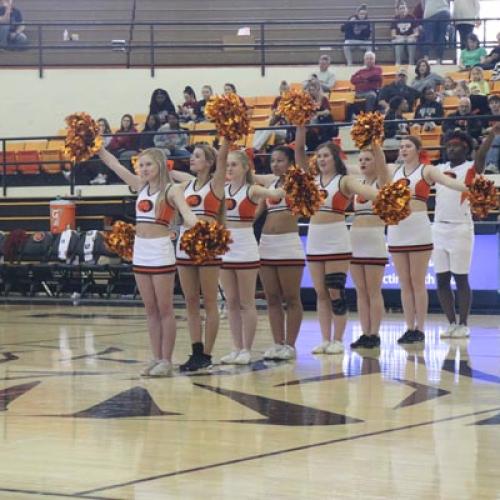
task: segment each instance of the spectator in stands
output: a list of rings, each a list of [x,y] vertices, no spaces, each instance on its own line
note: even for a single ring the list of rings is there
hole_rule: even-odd
[[[186,86],[183,91],[184,101],[182,105],[178,106],[178,114],[181,122],[185,123],[192,122],[196,120],[196,114],[197,104],[196,94],[191,86]]]
[[[478,25],[480,14],[480,0],[454,0],[453,17],[456,31],[460,34],[461,50],[465,49],[467,45],[467,37],[473,33],[474,25]]]
[[[330,104],[328,98],[323,94],[319,80],[315,79],[310,79],[308,83],[306,84],[305,89],[311,96],[317,104],[317,110],[310,123],[313,125],[316,124],[332,124],[332,126],[313,127],[307,128],[306,141],[307,149],[310,151],[314,150],[320,144],[330,141],[332,137],[336,137],[338,134],[338,128],[333,125],[334,121],[331,113]]]
[[[408,52],[409,65],[415,65],[416,44],[418,35],[418,24],[414,16],[409,13],[408,8],[405,2],[400,2],[397,8],[397,13],[391,25],[391,33],[392,41],[395,45],[395,55],[396,65],[401,65],[404,53],[406,48]]]
[[[487,153],[485,162],[486,166],[486,171],[489,173],[500,174],[500,121],[492,122],[487,131],[489,135],[484,139],[492,142]],[[490,109],[492,115],[499,116],[500,114],[500,95],[491,95],[488,100]]]
[[[155,147],[154,140],[155,134],[151,133],[159,130],[161,123],[157,115],[153,115],[149,114],[147,118],[142,132],[139,137],[139,149],[142,151],[149,148]]]
[[[127,163],[131,167],[130,161],[131,157],[137,154],[138,142],[137,131],[134,124],[132,115],[126,114],[121,117],[121,125],[117,132],[119,133],[130,134],[128,135],[114,135],[109,143],[107,149],[123,163]]]
[[[213,88],[209,85],[203,85],[201,92],[203,98],[197,102],[196,111],[196,121],[204,121],[205,117],[204,112],[205,106],[210,98],[213,94]]]
[[[500,32],[496,35],[497,45],[491,50],[490,54],[485,57],[481,67],[484,69],[491,69],[495,68],[496,64],[500,62]]]
[[[461,81],[457,83],[457,87],[455,91],[455,95],[460,98],[465,97],[469,97],[471,102],[472,109],[471,114],[480,115],[485,115],[489,114],[490,110],[488,105],[488,101],[487,96],[481,95],[476,94],[472,95],[467,82],[465,81]]]
[[[235,85],[231,83],[225,83],[224,86],[224,93],[225,95],[234,94],[238,95],[239,98],[243,105],[244,104],[246,106],[245,100],[240,96],[237,93],[237,91]]]
[[[373,111],[375,108],[378,92],[381,87],[382,81],[382,68],[375,64],[375,54],[369,51],[364,54],[364,67],[353,74],[350,81],[354,85],[356,98],[365,99],[366,103],[365,107],[366,111]]]
[[[276,144],[285,142],[287,134],[287,129],[279,129],[277,128],[273,130],[257,130],[254,135],[252,148],[259,152],[263,148],[274,134]],[[279,88],[280,96],[276,97],[272,105],[271,114],[269,121],[268,126],[276,127],[280,125],[287,125],[287,122],[285,118],[277,113],[277,108],[283,94],[289,90],[289,86],[286,81],[282,81]]]
[[[353,62],[352,57],[352,48],[360,48],[366,52],[372,50],[371,39],[371,24],[368,20],[367,4],[362,4],[356,9],[356,14],[350,17],[346,23],[341,26],[341,30],[345,36],[344,52],[346,60],[348,66],[352,66]]]
[[[448,76],[444,79],[442,94],[444,96],[454,96],[457,88],[457,83],[452,77]]]
[[[454,118],[454,120],[446,121],[443,122],[443,132],[446,133],[457,130],[461,130],[468,133],[473,139],[478,139],[482,131],[482,125],[481,121],[475,118],[464,119],[465,116],[470,116],[472,111],[471,100],[467,97],[462,97],[459,102],[457,111],[449,115],[448,118]]]
[[[0,48],[5,47],[13,48],[25,46],[28,42],[28,38],[24,32],[25,28],[23,24],[23,18],[20,10],[13,6],[13,0],[0,0]]]
[[[450,20],[450,9],[449,0],[422,0],[424,9],[423,18],[424,41],[423,52],[425,58],[429,57],[434,48],[439,63],[442,62],[444,51],[446,34]]]
[[[407,85],[408,74],[406,69],[400,68],[397,72],[394,82],[381,88],[379,95],[379,104],[386,113],[389,108],[389,103],[394,96],[402,96],[406,101],[410,111],[414,109],[415,102],[419,96],[419,93],[413,88]]]
[[[168,92],[163,89],[156,89],[153,93],[151,97],[149,114],[157,115],[163,125],[166,121],[169,113],[175,113],[175,107],[169,96]]]
[[[475,66],[483,63],[487,55],[485,48],[480,46],[480,42],[478,38],[475,34],[470,34],[466,40],[466,47],[461,51],[460,58],[459,69],[464,70],[469,69]]]
[[[484,74],[483,70],[480,66],[476,66],[471,69],[470,76],[470,81],[468,85],[470,91],[472,95],[481,95],[485,96],[489,95],[490,91],[489,83],[484,79]]]
[[[416,78],[412,81],[411,86],[412,87],[419,92],[422,92],[425,87],[431,87],[435,90],[438,85],[442,85],[444,82],[444,78],[437,74],[432,72],[428,61],[424,59],[420,59],[416,64],[415,69]]]
[[[442,105],[438,102],[436,93],[432,87],[426,87],[421,95],[420,102],[415,112],[415,118],[418,119],[431,118],[432,120],[424,122],[422,129],[425,131],[433,131],[440,122],[438,119],[444,117],[444,111]]]
[[[188,134],[180,132],[184,130],[180,125],[179,117],[177,113],[169,113],[166,124],[162,125],[158,130],[158,134],[154,135],[154,146],[163,150],[167,156],[170,156],[186,158],[190,156],[190,152],[186,148],[188,144]],[[162,132],[169,132],[172,131],[178,131],[181,133],[171,134],[162,134]]]
[[[312,76],[317,78],[320,82],[322,91],[329,94],[335,85],[336,80],[335,75],[330,68],[331,59],[329,55],[324,54],[319,57],[319,71],[315,72]]]
[[[100,118],[96,121],[99,127],[99,133],[102,135],[106,135],[106,137],[103,137],[103,147],[107,149],[112,138],[111,136],[112,132],[109,122],[106,118]]]
[[[385,138],[383,146],[385,150],[390,150],[395,151],[399,149],[401,139],[405,136],[409,135],[409,129],[408,122],[406,121],[398,123],[388,123],[389,120],[404,120],[404,114],[410,109],[407,101],[403,96],[397,95],[390,99],[388,111],[385,116],[384,129],[384,134]]]

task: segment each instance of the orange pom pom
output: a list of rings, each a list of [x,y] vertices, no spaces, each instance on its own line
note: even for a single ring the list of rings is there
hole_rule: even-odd
[[[116,221],[113,225],[111,230],[104,233],[105,242],[109,249],[126,261],[132,261],[133,255],[133,249],[135,237],[135,226],[124,222],[125,221]]]
[[[65,155],[74,162],[81,162],[86,161],[96,154],[102,147],[103,141],[99,134],[99,127],[95,120],[87,113],[82,112],[69,115],[65,120],[67,124],[67,134],[65,140]]]
[[[194,226],[183,233],[180,243],[180,249],[187,253],[192,260],[197,264],[201,264],[214,259],[219,256],[224,254],[229,250],[229,246],[232,241],[230,237],[230,231],[218,222],[211,222],[204,220],[200,220]]]
[[[290,203],[290,209],[293,214],[308,217],[312,216],[320,207],[324,199],[324,193],[320,191],[315,181],[314,175],[309,172],[305,172],[296,166],[292,166],[288,170],[284,181],[283,188],[287,194],[287,199]]]
[[[361,149],[368,147],[371,143],[382,144],[384,137],[384,116],[379,112],[360,112],[355,121],[351,129],[351,136],[357,147]]]
[[[494,181],[487,179],[482,175],[475,178],[470,185],[468,196],[471,207],[471,212],[476,216],[480,218],[485,218],[491,210],[497,209],[499,205],[499,196],[498,196]]]
[[[309,93],[302,90],[291,90],[283,94],[278,104],[277,113],[285,118],[290,123],[294,125],[304,125],[310,122],[316,111],[318,106]]]
[[[205,106],[205,115],[209,121],[214,122],[219,135],[226,137],[228,141],[235,142],[248,134],[250,130],[250,123],[248,115],[248,110],[244,103],[238,95],[233,94],[218,96],[212,96]]]
[[[395,225],[410,215],[410,205],[411,193],[405,178],[400,180],[387,184],[381,188],[374,203],[374,213],[378,215],[388,225]]]

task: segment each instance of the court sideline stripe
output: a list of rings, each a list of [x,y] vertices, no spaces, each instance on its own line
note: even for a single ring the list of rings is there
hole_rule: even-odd
[[[77,495],[69,493],[60,493],[43,491],[20,489],[10,488],[6,488],[0,487],[0,492],[19,493],[31,495],[44,496],[62,497],[67,498],[73,498],[77,497],[92,500],[122,500],[118,498],[97,496]]]
[[[207,465],[157,475],[116,484],[78,492],[74,493],[75,496],[85,498],[82,496],[117,488],[129,486],[145,482],[198,472],[212,469],[256,460],[314,448],[363,438],[376,436],[398,431],[412,429],[420,427],[473,416],[499,411],[500,407],[439,419],[389,429],[330,440],[312,444],[304,445],[286,449],[269,452]]]

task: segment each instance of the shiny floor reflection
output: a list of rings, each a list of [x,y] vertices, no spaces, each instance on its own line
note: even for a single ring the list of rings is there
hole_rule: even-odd
[[[37,307],[3,306],[0,310],[0,443],[0,498],[28,498],[42,495],[87,498],[202,498],[264,498],[496,498],[500,487],[497,471],[500,458],[500,316],[477,316],[472,319],[470,340],[441,340],[438,333],[447,327],[441,316],[431,316],[427,325],[425,346],[404,348],[395,342],[404,329],[401,316],[390,315],[383,324],[381,349],[351,352],[348,344],[361,334],[354,314],[350,319],[345,340],[346,353],[335,356],[313,356],[309,352],[321,337],[314,313],[307,313],[300,333],[297,362],[262,361],[262,351],[271,344],[266,315],[261,313],[253,363],[247,367],[215,366],[205,372],[188,375],[177,373],[170,379],[141,379],[138,374],[149,355],[144,314],[141,308]],[[179,310],[175,363],[184,362],[190,345],[183,310]],[[216,347],[215,360],[231,349],[227,321],[223,319]]]

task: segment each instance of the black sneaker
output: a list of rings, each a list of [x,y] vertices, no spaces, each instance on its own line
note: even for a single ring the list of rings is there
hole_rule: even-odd
[[[370,335],[372,336],[368,336],[368,339],[365,346],[367,348],[376,348],[380,347],[380,342],[381,344],[380,337],[377,335]]]
[[[212,363],[211,356],[204,354],[195,353],[190,356],[186,363],[182,364],[179,368],[180,372],[194,372],[204,368],[208,368]]]
[[[350,344],[350,347],[354,349],[359,348],[364,348],[368,347],[368,343],[370,342],[370,337],[364,334],[362,334],[356,341]]]
[[[418,330],[414,330],[413,332],[414,342],[424,342],[425,340],[425,335],[422,331]]]
[[[415,342],[414,337],[414,331],[412,330],[407,330],[397,341],[398,344],[411,344]]]

